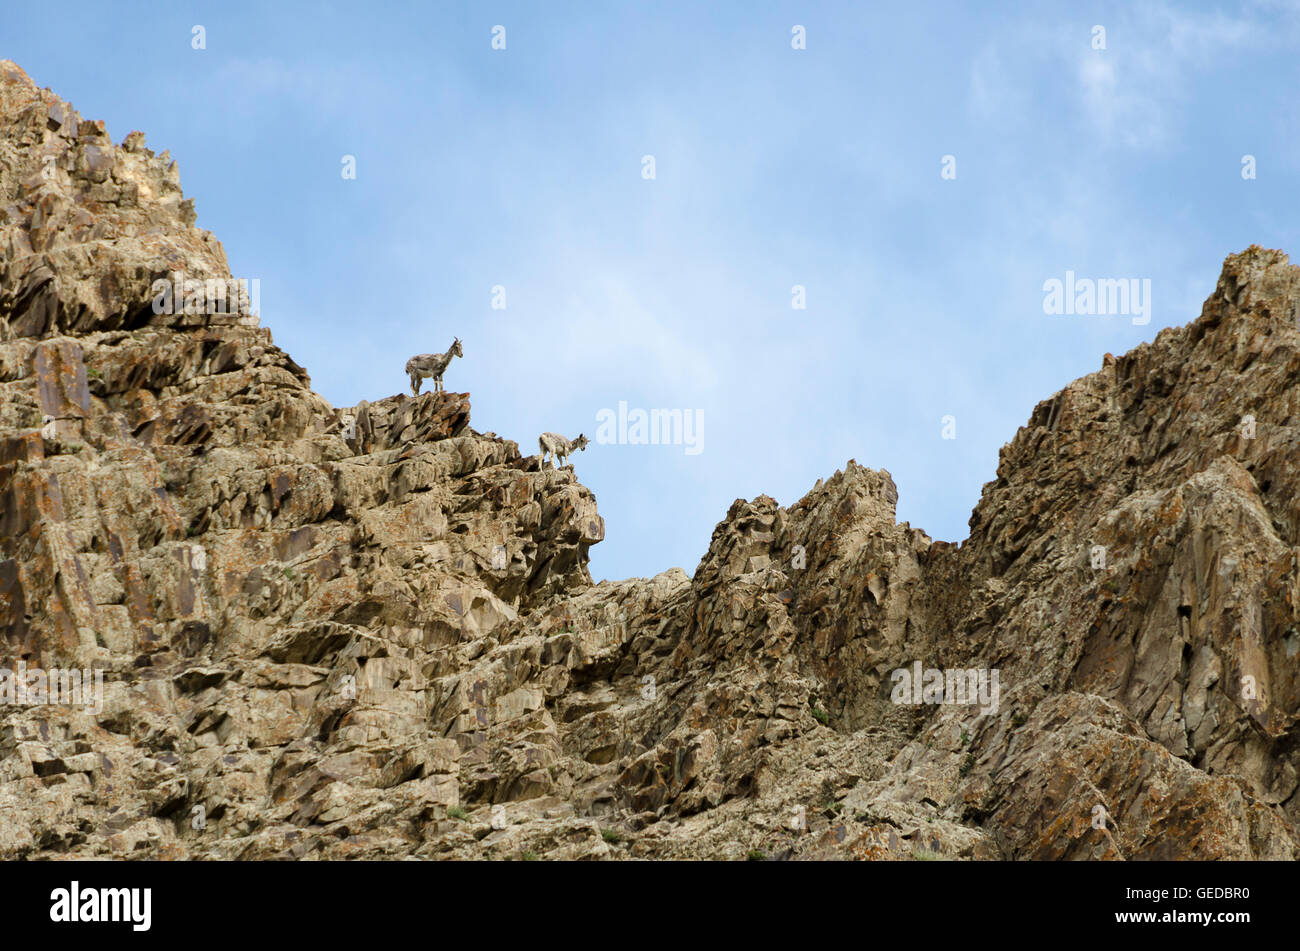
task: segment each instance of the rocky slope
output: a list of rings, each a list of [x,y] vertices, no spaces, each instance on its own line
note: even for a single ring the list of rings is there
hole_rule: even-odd
[[[512,442],[471,429],[469,394],[398,396],[341,411],[330,406],[242,303],[229,313],[154,313],[155,278],[227,279],[222,245],[197,228],[172,164],[132,132],[120,146],[8,61],[0,67],[0,667],[104,669],[103,707],[15,704],[0,707],[0,857],[9,858],[747,858],[1295,858],[1300,626],[1298,619],[1300,274],[1281,253],[1254,248],[1230,258],[1199,319],[1104,365],[1040,405],[1005,450],[959,548],[897,522],[891,476],[850,463],[788,509],[765,497],[733,504],[695,572],[593,585],[585,564],[605,525],[572,470],[543,469]],[[894,670],[923,667],[998,672],[997,704],[894,703]]]

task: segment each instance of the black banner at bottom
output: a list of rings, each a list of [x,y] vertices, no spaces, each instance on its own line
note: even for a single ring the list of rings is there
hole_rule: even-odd
[[[713,863],[433,863],[406,861],[387,863],[164,863],[60,862],[0,865],[9,938],[31,933],[83,938],[99,934],[129,941],[237,937],[343,940],[426,930],[436,921],[495,930],[522,927],[537,937],[553,927],[555,941],[585,941],[600,930],[622,942],[658,943],[685,925],[693,942],[715,935],[730,942],[748,936],[771,939],[771,926],[783,919],[819,927],[838,915],[848,928],[868,927],[871,938],[948,939],[984,934],[1040,936],[1042,924],[1059,924],[1070,937],[1135,934],[1182,942],[1195,933],[1228,942],[1278,927],[1291,918],[1283,897],[1291,877],[1289,867],[1264,863],[962,863],[938,862],[823,863],[765,862]]]

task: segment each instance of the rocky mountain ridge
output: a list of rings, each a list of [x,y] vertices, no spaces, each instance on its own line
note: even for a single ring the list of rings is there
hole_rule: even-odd
[[[438,392],[334,409],[238,299],[228,313],[155,313],[156,279],[229,280],[222,245],[199,228],[172,163],[133,132],[121,145],[7,60],[0,67],[0,667],[105,670],[103,705],[0,705],[0,857],[31,858],[1295,858],[1300,633],[1296,615],[1300,271],[1279,252],[1254,248],[1230,257],[1199,318],[1117,358],[1042,403],[1004,451],[959,547],[896,521],[892,478],[852,462],[786,509],[765,496],[732,504],[696,570],[593,585],[585,563],[606,527],[572,469],[544,469],[513,442],[471,429],[469,394]],[[997,672],[996,703],[899,702],[898,674],[920,664],[924,670]]]

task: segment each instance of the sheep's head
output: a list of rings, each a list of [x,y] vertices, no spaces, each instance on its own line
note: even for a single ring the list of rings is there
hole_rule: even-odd
[[[584,450],[587,445],[589,445],[589,440],[582,434],[581,434],[573,441],[573,448],[576,450]]]
[[[454,338],[454,342],[450,352],[457,357],[463,358],[462,344],[460,338]]]

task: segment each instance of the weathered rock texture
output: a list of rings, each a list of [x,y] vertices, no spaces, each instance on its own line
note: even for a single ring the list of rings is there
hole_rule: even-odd
[[[896,521],[892,478],[852,462],[787,510],[765,496],[732,505],[696,571],[593,585],[585,564],[605,525],[571,470],[543,469],[512,442],[471,429],[469,394],[427,393],[334,410],[243,305],[227,313],[154,313],[154,279],[228,279],[225,254],[182,197],[175,168],[134,133],[120,146],[8,61],[0,67],[0,665],[105,670],[103,708],[49,704],[0,706],[0,857],[184,858],[621,858],[1295,858],[1300,629],[1296,606],[1300,531],[1300,273],[1281,253],[1254,248],[1230,258],[1199,319],[1102,366],[1041,405],[1007,448],[958,548]],[[893,670],[927,668],[998,670],[998,705],[893,703]]]

